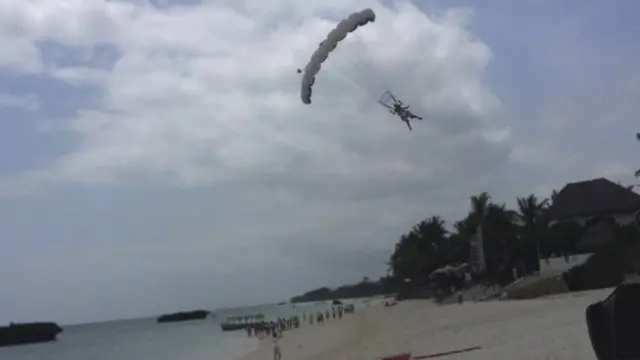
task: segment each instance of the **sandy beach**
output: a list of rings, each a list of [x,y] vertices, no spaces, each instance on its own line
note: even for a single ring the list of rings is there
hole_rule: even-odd
[[[581,293],[575,293],[533,300],[496,301],[438,306],[429,301],[421,300],[400,302],[397,306],[387,308],[377,305],[362,309],[340,320],[330,321],[322,325],[306,325],[297,330],[286,332],[280,342],[284,360],[371,360],[410,351],[414,357],[480,346],[482,349],[435,358],[448,360],[467,359],[482,360],[511,359],[525,360],[542,359],[586,360],[595,359],[588,336],[585,320],[585,309],[588,304],[606,297],[612,291],[608,289]],[[264,341],[258,351],[246,356],[241,360],[257,360],[272,359],[272,351],[269,341]]]

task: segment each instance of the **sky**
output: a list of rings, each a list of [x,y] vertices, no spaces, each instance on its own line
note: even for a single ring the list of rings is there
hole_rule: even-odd
[[[514,203],[516,197],[533,193],[542,197],[570,182],[602,177],[632,185],[640,147],[635,138],[640,91],[638,2],[629,1],[607,2],[592,0],[519,1],[505,0],[466,1],[280,0],[0,1],[0,322],[43,320],[72,323],[136,317],[175,311],[280,301],[318,286],[332,286],[386,274],[386,262],[399,236],[422,218],[438,214],[450,223],[468,212],[469,196],[487,190],[497,202]],[[301,104],[298,72],[332,27],[349,13],[369,7],[377,13],[377,21],[358,30],[335,49],[318,75],[311,105]],[[425,119],[415,123],[412,132],[375,102],[384,91],[389,89]]]

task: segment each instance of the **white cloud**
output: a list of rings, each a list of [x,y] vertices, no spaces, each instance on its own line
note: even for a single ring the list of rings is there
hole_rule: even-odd
[[[33,111],[39,109],[39,103],[37,97],[33,96],[17,96],[9,94],[0,94],[0,108],[5,107],[12,107],[24,109],[29,111]]]
[[[477,23],[469,9],[423,12],[406,2],[393,2],[387,8],[372,0],[206,0],[194,5],[156,7],[143,0],[119,1],[90,0],[30,1],[0,0],[0,72],[26,77],[24,88],[38,87],[40,108],[31,119],[45,141],[20,143],[34,167],[28,168],[19,157],[11,157],[10,169],[28,169],[20,174],[0,178],[0,195],[38,194],[29,198],[1,199],[4,237],[38,244],[17,258],[26,284],[10,295],[36,299],[45,297],[29,291],[58,284],[65,289],[54,303],[67,304],[67,293],[85,291],[77,286],[91,276],[93,288],[84,295],[86,299],[117,294],[148,300],[151,295],[172,301],[174,289],[218,289],[232,271],[241,291],[211,292],[210,298],[229,303],[240,299],[273,298],[325,282],[336,283],[382,272],[394,240],[417,220],[435,213],[451,220],[466,211],[470,194],[488,190],[498,201],[509,201],[533,191],[543,197],[566,182],[606,175],[629,184],[637,166],[636,152],[638,78],[635,74],[637,49],[615,43],[625,34],[595,36],[587,27],[603,29],[600,9],[581,7],[586,12],[573,17],[569,26],[554,6],[541,5],[532,12],[553,18],[545,29],[519,16],[532,10],[510,2],[479,3]],[[298,93],[300,78],[297,73],[332,26],[349,12],[372,6],[379,18],[346,39],[327,60],[314,87],[314,104],[303,106]],[[389,88],[426,120],[415,123],[413,133],[375,102]],[[10,89],[4,103],[22,106],[21,89]],[[34,207],[11,222],[23,202]],[[18,303],[17,298],[2,297],[7,304]],[[498,88],[500,101],[486,81]],[[61,81],[50,94],[52,79]],[[20,154],[20,148],[2,149]],[[140,310],[152,301],[140,301]],[[86,262],[101,265],[92,270]]]
[[[23,2],[0,0],[0,10],[8,19],[0,21],[0,37],[14,37],[5,27],[20,29],[18,35],[31,41],[47,39],[78,48],[103,41],[114,45],[119,54],[114,67],[99,70],[53,64],[46,67],[48,75],[73,84],[99,86],[101,97],[76,115],[45,130],[70,132],[79,141],[75,148],[42,167],[0,182],[5,192],[30,191],[53,185],[124,186],[131,184],[150,184],[194,189],[213,187],[225,195],[218,220],[203,223],[196,229],[178,225],[186,238],[173,246],[191,254],[174,259],[192,267],[208,263],[251,273],[258,267],[284,271],[292,261],[315,275],[299,280],[299,285],[313,279],[333,280],[384,269],[384,261],[398,232],[428,214],[457,215],[466,208],[470,192],[489,190],[498,183],[511,151],[511,125],[502,112],[502,104],[482,80],[492,56],[490,48],[466,29],[473,12],[463,8],[426,15],[409,3],[399,2],[388,8],[372,1],[245,1],[242,9],[236,1],[209,1],[197,6],[159,9],[136,2],[103,1]],[[314,104],[305,107],[299,99],[299,69],[340,16],[371,5],[379,19],[350,37],[330,56],[314,87]],[[415,124],[413,133],[375,102],[389,88],[426,120]],[[281,294],[298,273],[290,271],[273,290]],[[120,250],[94,253],[90,259],[117,257]],[[338,276],[318,271],[330,260]],[[150,253],[170,251],[155,243],[147,248]],[[25,72],[5,61],[0,65]],[[155,259],[156,273],[165,265]],[[24,60],[38,62],[39,53]]]
[[[258,174],[292,171],[353,177],[389,176],[395,173],[428,178],[426,169],[445,165],[453,169],[466,156],[458,150],[474,151],[473,146],[503,146],[509,139],[482,136],[496,131],[494,116],[501,105],[480,79],[492,55],[487,45],[475,40],[464,28],[472,12],[457,10],[428,17],[406,2],[391,10],[369,2],[378,12],[378,21],[344,43],[333,55],[316,85],[316,102],[308,108],[299,103],[297,67],[301,66],[334,22],[317,17],[324,12],[354,10],[358,4],[342,2],[303,6],[294,22],[285,20],[273,27],[264,24],[289,6],[286,2],[249,3],[245,12],[215,4],[164,10],[118,2],[85,1],[74,5],[25,6],[17,4],[28,32],[33,38],[47,37],[70,45],[110,40],[122,54],[110,74],[88,71],[54,71],[52,75],[66,80],[105,83],[101,109],[82,111],[68,129],[83,137],[82,145],[47,168],[50,180],[70,182],[99,182],[104,179],[127,181],[139,177],[166,176],[181,184],[196,185]],[[377,106],[373,100],[387,88],[394,90],[428,120],[416,125],[416,132],[408,134],[399,122]],[[345,74],[358,83],[331,81]],[[82,20],[70,24],[70,17]],[[295,160],[304,156],[303,165]],[[109,24],[106,30],[98,24]]]

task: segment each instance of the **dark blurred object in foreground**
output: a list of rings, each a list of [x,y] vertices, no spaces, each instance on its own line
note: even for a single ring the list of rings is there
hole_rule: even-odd
[[[604,300],[593,304],[587,307],[586,314],[590,339],[595,353],[599,360],[623,360],[640,359],[640,342],[638,338],[640,323],[640,284],[635,283],[622,285],[616,288],[612,294]]]

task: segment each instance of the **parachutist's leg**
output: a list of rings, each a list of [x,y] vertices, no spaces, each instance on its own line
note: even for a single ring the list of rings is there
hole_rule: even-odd
[[[410,131],[412,131],[412,127],[409,121],[407,119],[406,123]]]

